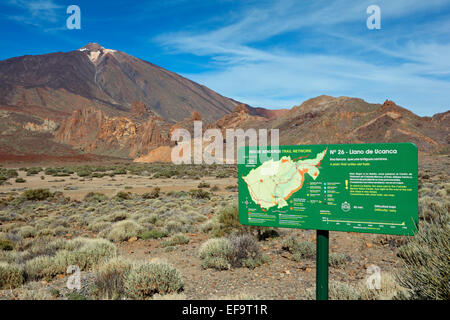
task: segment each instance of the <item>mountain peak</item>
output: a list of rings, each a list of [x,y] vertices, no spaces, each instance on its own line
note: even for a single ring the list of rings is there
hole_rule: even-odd
[[[82,51],[100,51],[106,49],[97,43],[90,43],[85,46],[77,50]]]
[[[78,51],[85,52],[88,56],[91,61],[95,64],[98,64],[101,60],[100,58],[104,57],[104,55],[110,53],[112,54],[116,52],[116,50],[108,49],[107,49],[96,43],[90,43],[85,46],[79,49],[78,50]]]

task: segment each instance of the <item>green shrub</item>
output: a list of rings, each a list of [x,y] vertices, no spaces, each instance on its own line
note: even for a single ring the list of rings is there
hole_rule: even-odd
[[[347,263],[350,259],[351,258],[347,255],[343,253],[331,253],[329,256],[329,266],[336,267],[340,267]]]
[[[96,296],[102,299],[119,299],[123,297],[125,293],[125,289],[124,285],[127,277],[133,267],[133,263],[129,261],[118,257],[110,260],[98,268],[95,274],[94,287],[93,291]]]
[[[209,192],[206,191],[201,189],[196,189],[198,190],[190,190],[189,193],[192,198],[199,199],[207,199],[209,200],[211,196]]]
[[[206,182],[200,182],[198,186],[198,188],[210,188],[210,184]]]
[[[29,189],[31,190],[27,190],[22,194],[22,198],[26,200],[40,201],[45,200],[54,196],[54,193],[50,192],[49,189]]]
[[[231,268],[230,257],[233,252],[233,248],[230,241],[225,238],[214,238],[210,239],[202,244],[199,251],[199,256],[202,261],[202,267],[206,269],[207,268],[213,268],[219,270],[227,270]]]
[[[52,175],[52,176],[56,174],[58,171],[56,169],[49,167],[50,168],[46,168],[44,172],[46,176],[47,175]]]
[[[77,238],[69,241],[61,240],[55,241],[42,248],[41,252],[47,255],[40,255],[26,262],[25,267],[25,271],[28,278],[37,280],[43,278],[51,278],[59,274],[64,274],[70,265],[76,265],[82,270],[89,270],[113,258],[117,255],[117,249],[112,243],[104,239]]]
[[[24,226],[20,228],[19,233],[21,237],[26,238],[34,237],[36,232],[35,228],[31,226]]]
[[[399,285],[391,274],[382,271],[381,276],[381,281],[379,289],[369,289],[366,283],[367,279],[364,279],[361,284],[359,291],[360,299],[365,300],[395,300],[399,299],[408,298],[406,290]]]
[[[229,257],[230,264],[234,267],[246,267],[252,269],[263,264],[268,261],[267,257],[261,254],[260,250],[259,245],[255,237],[249,234],[243,234],[241,235],[235,235],[230,238],[230,243],[232,247],[231,253]]]
[[[158,187],[154,187],[151,192],[147,193],[144,193],[142,196],[142,198],[147,199],[154,199],[159,198],[160,194],[160,188]]]
[[[117,168],[113,170],[112,174],[117,175],[123,175],[127,174],[127,170],[123,168]]]
[[[173,235],[168,239],[168,240],[161,243],[161,244],[163,247],[172,246],[189,243],[190,239],[185,234],[181,233],[177,233]]]
[[[289,237],[282,242],[282,248],[292,253],[292,260],[297,261],[301,261],[304,259],[311,259],[315,257],[315,246],[313,243],[305,241],[300,241],[294,237]]]
[[[7,169],[5,173],[6,177],[10,178],[14,178],[18,177],[18,172],[16,170],[12,169]]]
[[[131,193],[127,192],[119,191],[121,192],[119,192],[113,197],[117,200],[127,200],[131,199]]]
[[[87,170],[80,170],[76,172],[79,177],[87,177],[91,175],[91,171]]]
[[[16,178],[15,181],[17,183],[24,183],[27,181],[25,179],[21,178]]]
[[[101,193],[95,192],[90,192],[84,197],[84,201],[91,202],[103,202],[108,200],[108,197],[105,195]]]
[[[398,276],[398,280],[399,284],[407,289],[413,299],[427,300],[431,299],[436,300],[450,300],[450,295],[448,279],[450,279],[450,240],[449,213],[435,221],[429,223],[424,220],[417,234],[405,245],[400,247],[398,255],[404,261],[404,267]]]
[[[33,280],[38,280],[44,278],[52,278],[57,275],[65,273],[66,269],[64,264],[58,264],[54,258],[49,256],[38,256],[26,262],[25,267],[25,272],[28,279]]]
[[[0,289],[11,289],[16,288],[22,285],[24,281],[23,271],[22,270],[18,265],[5,263],[4,262],[0,262]]]
[[[14,243],[12,241],[5,239],[0,239],[0,250],[9,251],[13,250],[14,248]]]
[[[115,245],[109,241],[105,239],[96,239],[82,238],[78,238],[70,241],[69,242],[66,247],[69,251],[71,246],[79,246],[76,250],[71,252],[73,256],[69,255],[67,261],[69,262],[66,267],[69,265],[77,265],[83,270],[88,270],[100,264],[104,263],[112,258],[116,257],[117,253],[117,249]]]
[[[42,168],[38,167],[32,167],[34,168],[30,168],[24,171],[28,172],[25,174],[28,176],[29,176],[37,174],[41,172],[42,170]]]
[[[351,286],[345,283],[336,281],[330,281],[329,286],[329,296],[330,300],[359,300],[360,296],[358,290],[357,290]]]
[[[136,237],[142,232],[142,228],[140,225],[135,222],[131,220],[122,220],[124,221],[115,222],[117,223],[113,224],[112,228],[108,235],[108,239],[118,242],[122,241],[126,241],[132,237]]]
[[[134,268],[130,272],[125,282],[125,291],[128,297],[135,299],[147,299],[156,294],[162,294],[160,295],[175,293],[179,292],[183,290],[183,282],[179,273],[176,269],[169,265],[159,262],[155,262],[151,263],[145,263]]]
[[[222,208],[217,215],[217,220],[219,224],[219,228],[214,230],[213,229],[213,234],[218,237],[220,237],[233,232],[243,232],[246,228],[240,224],[239,219],[239,213],[238,206],[235,204]]]
[[[68,301],[69,300],[87,300],[86,296],[85,296],[82,294],[76,291],[74,291],[67,294]]]
[[[168,236],[168,232],[164,229],[153,229],[151,230],[145,231],[140,234],[139,236],[140,238],[145,240],[150,239],[157,239],[161,238],[166,237]]]

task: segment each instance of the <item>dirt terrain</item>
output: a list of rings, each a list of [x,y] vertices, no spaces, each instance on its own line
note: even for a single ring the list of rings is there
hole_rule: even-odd
[[[3,206],[0,210],[0,238],[12,242],[14,251],[0,251],[0,264],[6,260],[29,273],[23,284],[7,290],[0,290],[0,299],[101,299],[106,297],[92,294],[97,275],[97,267],[82,270],[82,290],[74,293],[65,286],[69,275],[60,271],[31,274],[29,263],[38,258],[30,259],[41,251],[52,257],[55,253],[49,253],[52,241],[56,240],[65,242],[76,241],[79,237],[110,240],[117,249],[117,257],[136,263],[147,263],[161,261],[176,268],[184,284],[182,290],[166,297],[172,299],[314,299],[315,273],[315,253],[301,252],[302,258],[296,258],[286,244],[289,239],[315,247],[315,230],[279,229],[257,243],[259,254],[264,260],[251,267],[208,267],[199,253],[203,244],[217,237],[234,238],[233,233],[245,230],[231,218],[227,218],[227,212],[236,212],[237,194],[235,169],[230,168],[220,173],[218,168],[192,168],[199,174],[203,172],[204,176],[185,176],[190,168],[180,169],[169,178],[161,178],[156,175],[172,170],[170,166],[153,167],[149,165],[140,171],[127,164],[127,173],[109,176],[107,171],[103,177],[93,177],[94,172],[84,178],[73,172],[65,176],[55,176],[42,172],[29,175],[23,170],[17,170],[18,176],[0,186]],[[403,272],[405,265],[399,253],[411,237],[339,232],[330,232],[330,294],[333,299],[390,299],[404,290],[396,282],[396,276]],[[422,156],[419,173],[420,217],[425,220],[436,211],[434,203],[448,211],[449,196],[448,171],[450,161],[448,156]],[[374,295],[367,292],[366,281],[369,275],[368,268],[372,265],[379,266],[385,288]],[[48,189],[52,193],[62,192],[62,196],[41,201],[23,200],[21,193],[39,188]],[[123,221],[129,223],[140,231],[121,230],[119,239],[114,232]],[[145,236],[144,230],[166,232],[155,238]],[[261,232],[255,229],[244,229],[255,236]],[[100,199],[93,201],[89,197],[94,192],[105,195],[93,194]],[[157,197],[148,195],[160,188]],[[184,241],[170,243],[177,236]],[[157,294],[150,298],[165,297]],[[192,192],[198,189],[205,193]],[[21,178],[26,182],[15,182]]]

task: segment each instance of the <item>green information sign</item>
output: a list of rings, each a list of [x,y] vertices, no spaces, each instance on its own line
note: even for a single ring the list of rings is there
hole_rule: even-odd
[[[239,221],[245,225],[339,231],[405,235],[413,235],[418,229],[418,190],[417,186],[418,154],[417,147],[410,143],[385,143],[377,144],[304,145],[271,147],[243,147],[239,149]]]

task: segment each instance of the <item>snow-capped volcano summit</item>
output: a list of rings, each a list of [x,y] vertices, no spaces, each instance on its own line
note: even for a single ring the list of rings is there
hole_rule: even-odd
[[[90,43],[85,46],[79,49],[78,50],[78,51],[85,52],[88,54],[90,60],[94,63],[100,62],[100,58],[106,54],[111,53],[111,54],[117,52],[117,50],[107,49],[96,43]]]

